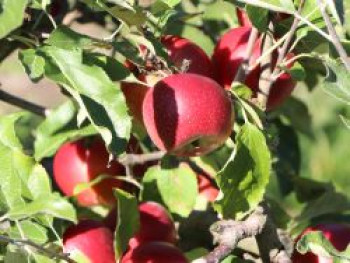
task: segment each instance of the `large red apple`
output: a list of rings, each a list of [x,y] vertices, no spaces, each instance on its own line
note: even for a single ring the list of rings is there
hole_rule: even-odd
[[[78,223],[78,224],[70,227],[66,230],[63,236],[64,253],[74,254],[74,253],[78,252],[82,254],[93,263],[115,263],[115,257],[113,243],[113,233],[105,226],[101,223],[96,221],[90,220],[85,220]]]
[[[219,189],[213,185],[213,184],[209,178],[207,177],[210,175],[198,174],[197,177],[198,181],[198,185],[199,195],[203,196],[206,199],[210,202],[211,202],[215,201],[219,193]]]
[[[350,243],[350,225],[340,224],[321,224],[316,226],[307,228],[298,238],[297,241],[301,236],[313,231],[322,231],[324,235],[333,245],[337,250],[343,251]],[[318,256],[310,252],[303,255],[295,250],[292,257],[292,261],[295,263],[331,263],[334,261],[329,258]]]
[[[129,250],[122,259],[120,263],[187,263],[189,262],[181,251],[176,247],[168,243],[160,242],[152,242],[143,244],[134,248],[129,249]],[[156,231],[156,229],[153,230]]]
[[[124,167],[116,161],[109,162],[109,156],[104,143],[99,137],[95,137],[90,140],[84,139],[66,143],[58,150],[54,158],[53,165],[53,172],[55,181],[62,192],[67,196],[72,196],[75,188],[78,184],[85,183],[89,183],[101,174],[116,175],[120,176],[124,174]],[[114,188],[119,188],[123,186],[122,182],[116,179],[107,178],[80,193],[77,196],[78,203],[83,206],[90,206],[102,204],[105,205],[115,205],[115,199],[112,190]]]
[[[192,156],[205,154],[215,149],[224,143],[230,134],[233,124],[233,113],[230,99],[223,88],[210,78],[194,74],[184,73],[186,74],[175,74],[167,77],[158,82],[154,87],[150,89],[146,95],[143,105],[143,116],[146,129],[152,140],[159,149],[181,156]]]
[[[165,47],[167,49],[170,61],[177,67],[181,68],[186,59],[189,63],[189,64],[186,72],[198,74],[212,78],[214,76],[213,71],[212,63],[210,59],[202,49],[194,43],[187,39],[178,36],[166,35],[161,38],[161,42]],[[131,114],[139,124],[143,124],[142,115],[142,102],[149,87],[135,83],[122,82],[121,87],[126,99],[126,102],[129,108]],[[137,74],[137,78],[142,81],[147,83],[151,87],[159,80],[159,76],[155,77],[151,74],[147,75],[143,74]],[[131,63],[127,61],[126,65],[131,71],[134,67]],[[142,52],[145,52],[145,48],[141,48]]]
[[[215,65],[217,81],[227,89],[230,89],[231,84],[242,62],[246,52],[249,36],[251,31],[251,27],[239,27],[231,30],[222,36],[215,48],[213,56],[213,64]],[[283,73],[277,80],[272,87],[269,96],[267,106],[267,110],[271,110],[281,105],[291,94],[296,84],[296,83],[288,73]],[[259,89],[259,79],[261,72],[260,65],[250,72],[246,78],[245,83],[254,93],[255,97]],[[255,44],[252,56],[252,63],[254,64],[255,60],[261,55],[261,40],[259,39]],[[294,55],[288,54],[289,58],[290,58]],[[276,57],[276,52],[273,56]]]

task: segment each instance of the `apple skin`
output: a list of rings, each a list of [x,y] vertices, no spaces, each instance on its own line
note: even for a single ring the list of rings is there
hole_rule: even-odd
[[[146,243],[136,247],[128,250],[128,251],[122,259],[120,263],[180,263],[187,263],[189,262],[181,251],[176,247],[168,243],[162,242],[149,242],[151,243]],[[156,229],[153,230],[156,231]]]
[[[113,242],[113,233],[105,226],[101,222],[90,220],[82,220],[76,225],[70,226],[65,232],[63,236],[64,253],[74,253],[74,251],[78,251],[83,254],[89,259],[91,263],[115,263],[115,258]]]
[[[170,60],[176,67],[181,68],[182,64],[185,59],[191,61],[187,70],[188,73],[193,73],[213,78],[213,68],[211,60],[207,55],[200,47],[189,40],[178,36],[166,35],[161,38],[161,42],[165,47],[167,49]],[[121,89],[125,96],[127,104],[131,114],[138,123],[144,126],[142,116],[142,102],[149,88],[150,87],[135,83],[121,82]],[[147,83],[151,87],[159,80],[149,76],[145,76],[145,74],[136,74],[136,76],[139,80]],[[136,68],[130,61],[126,61],[125,66],[132,71]],[[141,48],[141,52],[145,52],[145,48]]]
[[[238,27],[229,31],[221,37],[217,44],[212,58],[216,71],[216,80],[226,89],[230,89],[231,84],[243,60],[247,47],[249,36],[251,31],[251,27]],[[296,85],[296,83],[288,73],[283,73],[272,86],[268,100],[267,106],[267,110],[271,110],[275,109],[279,106],[290,96]],[[245,83],[253,92],[253,95],[256,96],[258,91],[259,77],[261,73],[261,68],[258,66],[250,72],[246,78]],[[253,51],[252,58],[253,63],[261,54],[260,48],[261,44],[260,38],[255,44]],[[276,63],[276,54],[274,54],[274,63]],[[292,58],[293,54],[288,54],[288,58]]]
[[[210,78],[194,74],[186,73],[181,74],[174,74],[163,79],[147,92],[143,105],[143,116],[146,129],[154,144],[160,149],[174,154],[180,156],[191,156],[202,155],[214,150],[225,142],[231,132],[234,117],[231,102],[224,89]],[[195,145],[191,144],[194,142],[198,143]]]
[[[129,247],[132,248],[144,243],[158,241],[170,243],[175,244],[177,239],[177,235],[174,223],[165,208],[156,202],[149,201],[140,204],[138,208],[140,217],[140,227],[137,233],[130,239],[129,243]],[[110,230],[114,232],[116,228],[117,218],[115,208],[106,217],[103,222]]]
[[[244,26],[251,27],[252,25],[251,21],[250,21],[248,16],[246,12],[242,9],[237,7],[236,10],[236,11],[238,22],[240,26]]]
[[[300,237],[312,231],[322,231],[324,235],[333,245],[336,249],[341,251],[345,250],[348,244],[350,244],[350,225],[340,224],[322,224],[310,227],[303,231],[301,235],[297,239],[299,241]],[[300,254],[295,248],[292,258],[292,263],[331,263],[334,261],[328,258],[322,257],[309,252],[304,255]]]
[[[210,175],[198,174],[197,177],[198,183],[199,195],[203,196],[206,199],[210,202],[214,202],[216,199],[219,193],[219,189],[214,186],[208,177]]]
[[[59,149],[54,157],[53,166],[53,171],[55,182],[63,193],[67,196],[72,196],[75,187],[81,183],[87,183],[91,181],[101,174],[117,175],[119,176],[124,174],[124,167],[116,161],[112,161],[108,167],[109,156],[104,143],[100,137],[94,137],[88,147],[84,139],[66,143],[62,146]],[[124,183],[119,180],[113,179],[103,179],[102,181],[77,195],[77,201],[82,206],[104,205],[113,206],[116,202],[111,188],[122,188]]]
[[[121,82],[121,89],[125,97],[127,106],[128,106],[129,112],[135,121],[143,127],[144,126],[143,122],[142,113],[142,106],[144,98],[149,88],[149,87],[136,83]],[[143,75],[139,75],[138,78],[141,81],[145,81],[145,76]]]
[[[212,78],[214,77],[213,72],[213,68],[211,60],[203,50],[199,46],[187,39],[177,36],[170,35],[166,35],[161,38],[161,42],[167,49],[170,61],[173,62],[176,67],[181,68],[184,60],[189,60],[190,63],[186,73],[191,73],[200,75]]]

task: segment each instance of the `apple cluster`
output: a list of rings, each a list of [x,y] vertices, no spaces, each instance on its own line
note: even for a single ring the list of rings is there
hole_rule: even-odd
[[[159,69],[146,59],[148,55],[146,47],[140,47],[141,55],[145,57],[146,65],[142,70],[127,60],[125,64],[143,84],[139,83],[122,82],[121,89],[124,94],[130,113],[137,124],[144,129],[151,140],[160,150],[179,157],[188,157],[204,155],[222,146],[231,134],[234,122],[234,111],[232,102],[228,91],[242,62],[251,30],[251,24],[243,12],[237,11],[242,25],[229,31],[220,38],[211,58],[198,46],[189,40],[178,36],[165,35],[159,39],[168,53],[169,59],[172,64],[167,70]],[[81,253],[93,263],[107,263],[116,261],[114,252],[113,241],[118,217],[115,206],[116,201],[113,195],[113,188],[119,188],[130,192],[130,186],[119,177],[125,175],[125,167],[116,160],[110,161],[108,152],[102,139],[98,135],[64,144],[55,154],[53,167],[55,183],[66,196],[75,196],[78,204],[85,207],[100,205],[109,207],[111,211],[103,221],[82,220],[76,225],[69,227],[64,234],[64,251],[71,254]],[[135,236],[130,239],[128,249],[119,262],[124,263],[162,262],[175,263],[188,262],[183,253],[176,247],[177,237],[174,223],[164,207],[155,202],[147,202],[139,204],[140,227]],[[288,73],[283,73],[273,85],[268,101],[267,110],[272,110],[281,105],[294,89],[295,83]],[[220,192],[212,183],[209,175],[204,172],[197,174],[199,194],[212,203]],[[258,64],[246,77],[245,83],[255,97],[259,91],[259,80],[262,70]],[[126,152],[141,154],[142,150],[133,136]],[[132,167],[134,176],[140,178],[151,164],[145,164]],[[261,54],[261,38],[254,45],[252,65]],[[276,66],[277,51],[274,56],[272,68]],[[80,191],[76,192],[78,185],[87,185]]]

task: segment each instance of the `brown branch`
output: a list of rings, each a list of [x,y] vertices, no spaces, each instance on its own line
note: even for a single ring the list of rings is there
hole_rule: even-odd
[[[271,78],[272,74],[272,66],[271,68],[272,60],[272,53],[269,53],[269,55],[264,57],[264,58],[261,63],[261,68],[262,70],[260,75],[258,87],[259,87],[257,98],[259,105],[263,110],[266,110],[266,107],[271,88],[274,82]],[[272,36],[268,33],[266,33],[261,46],[262,50],[261,54],[264,54],[264,51],[268,50],[272,47],[273,43],[273,36]],[[269,27],[269,31],[273,32],[274,31],[272,22],[270,22]]]
[[[49,111],[45,108],[41,106],[34,103],[30,102],[18,97],[8,93],[5,91],[1,89],[0,90],[0,100],[5,102],[7,103],[31,112],[40,116],[44,116],[43,117],[47,116],[47,115]]]
[[[0,235],[0,242],[2,242],[9,243],[21,248],[27,246],[31,247],[42,253],[46,255],[50,258],[53,258],[63,260],[69,263],[77,263],[77,262],[69,258],[68,254],[59,253],[43,247],[41,245],[37,244],[32,241],[24,239],[16,239],[8,237],[9,236]]]
[[[260,206],[263,210],[263,214],[265,214],[267,219],[265,224],[262,230],[256,237],[257,242],[262,262],[270,263],[291,263],[290,255],[287,253],[286,249],[281,241],[279,236],[275,225],[271,218],[271,214],[270,213],[269,208],[265,202]]]
[[[154,161],[161,159],[166,153],[162,151],[157,151],[159,152],[155,152],[143,154],[126,154],[118,159],[118,162],[125,166],[130,166],[138,164],[142,164],[147,162]]]
[[[271,68],[272,54],[264,59],[261,66],[263,71],[260,77],[259,84],[258,102],[263,109],[266,110],[266,106],[267,102],[270,92],[271,88],[274,83],[278,78],[282,70],[281,70],[279,66],[283,61],[289,51],[290,46],[293,39],[296,31],[298,27],[300,20],[298,17],[295,17],[292,24],[290,29],[287,33],[287,37],[282,46],[278,54],[276,65],[272,72]],[[267,36],[270,40],[265,40],[264,45],[262,48],[263,51],[267,50],[271,47],[273,39]],[[300,1],[297,13],[298,15],[301,11],[301,10],[304,5],[305,0]],[[269,29],[273,32],[272,24],[270,24]]]
[[[258,30],[254,27],[252,27],[248,41],[247,48],[246,52],[243,58],[243,60],[239,67],[235,76],[234,81],[243,82],[245,81],[246,77],[249,73],[249,69],[250,61],[253,56],[252,56],[257,39],[259,35],[259,34]]]
[[[341,43],[340,39],[331,21],[330,17],[327,12],[326,7],[326,6],[323,0],[317,0],[322,16],[326,24],[327,29],[330,35],[331,39],[330,39],[332,43],[337,51],[347,70],[350,71],[350,59]]]
[[[236,247],[239,241],[248,237],[252,237],[258,235],[263,229],[267,219],[263,209],[259,206],[245,221],[224,220],[214,223],[211,228],[211,232],[214,238],[214,242],[219,244],[214,250],[204,257],[203,257],[192,262],[194,263],[215,263],[219,262],[231,253]]]

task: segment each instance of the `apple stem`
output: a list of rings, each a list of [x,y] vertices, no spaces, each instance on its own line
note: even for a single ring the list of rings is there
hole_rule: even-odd
[[[28,246],[33,248],[38,251],[48,256],[53,259],[58,259],[63,260],[69,263],[78,263],[72,259],[66,254],[62,253],[58,253],[55,251],[50,250],[38,244],[37,244],[30,240],[24,239],[19,239],[11,238],[7,236],[3,235],[0,235],[0,242],[7,243],[14,245],[18,247],[23,248]]]
[[[251,58],[252,60],[252,56],[254,49],[254,47],[259,35],[259,31],[254,27],[252,27],[248,41],[247,49],[245,54],[243,58],[243,62],[240,65],[235,76],[234,81],[235,82],[241,82],[243,83],[245,81],[246,77],[249,73],[249,67]]]
[[[326,3],[322,0],[317,0],[318,5],[325,23],[330,36],[331,41],[338,53],[347,70],[350,71],[350,58],[348,57],[346,52],[342,44],[329,16],[326,9],[327,7],[327,3]]]
[[[164,157],[165,153],[166,152],[160,151],[156,151],[158,152],[154,152],[143,154],[126,154],[117,160],[125,166],[127,165],[131,165],[142,164],[147,162],[159,160]]]
[[[48,115],[49,111],[49,110],[41,106],[31,102],[27,101],[24,99],[13,95],[7,92],[2,89],[0,89],[0,100],[15,106],[31,112],[40,116],[44,117]]]

